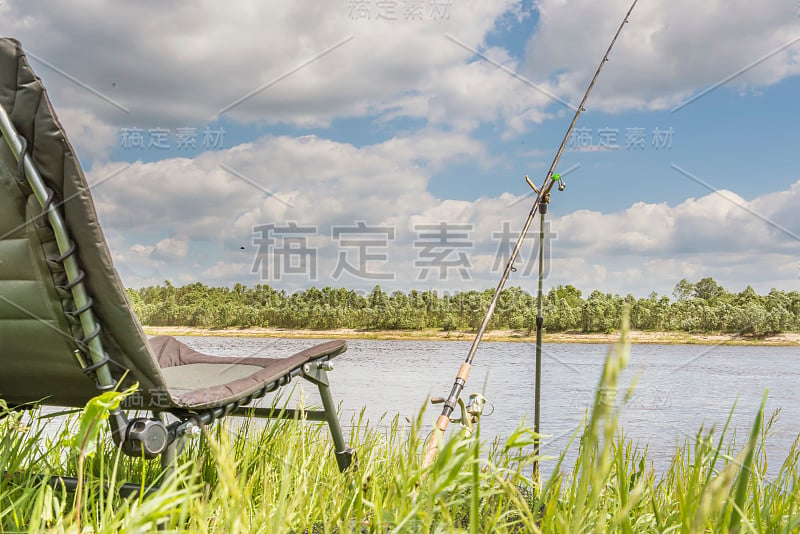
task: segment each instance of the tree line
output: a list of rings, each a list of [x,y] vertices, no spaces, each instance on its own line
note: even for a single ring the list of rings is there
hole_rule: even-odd
[[[176,287],[167,281],[162,285],[127,290],[133,308],[143,324],[153,326],[180,326],[210,328],[246,327],[270,327],[296,329],[418,330],[422,329],[475,330],[483,319],[492,297],[493,290],[459,292],[454,294],[441,294],[433,290],[385,293],[378,285],[370,293],[332,287],[316,288],[290,293],[260,284],[251,288],[238,283],[231,287],[212,287],[197,283]],[[594,290],[585,298],[580,290],[570,285],[553,287],[544,297],[544,328],[551,332],[609,332],[618,327],[625,308],[630,308],[631,326],[635,329],[649,331],[682,331],[695,333],[726,332],[760,336],[790,331],[800,331],[800,292],[773,289],[766,295],[759,295],[749,286],[740,293],[729,292],[711,278],[704,278],[695,283],[683,279],[675,287],[671,298],[653,293],[646,297],[622,296]],[[536,296],[515,287],[503,290],[489,328],[531,332],[535,328]]]

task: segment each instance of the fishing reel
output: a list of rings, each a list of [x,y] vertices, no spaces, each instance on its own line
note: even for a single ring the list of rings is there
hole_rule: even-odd
[[[465,404],[462,398],[458,397],[457,401],[461,412],[461,416],[457,418],[450,417],[450,422],[457,423],[466,430],[467,437],[470,437],[474,433],[475,425],[479,423],[480,419],[483,414],[487,399],[481,394],[474,393],[469,396],[468,402]],[[442,397],[431,397],[431,404],[441,404],[447,400]],[[493,410],[488,415],[494,412]]]

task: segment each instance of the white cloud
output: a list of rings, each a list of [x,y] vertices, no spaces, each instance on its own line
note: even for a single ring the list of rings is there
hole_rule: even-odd
[[[186,258],[189,247],[189,241],[184,237],[169,237],[161,240],[156,243],[151,254],[153,259],[170,261],[183,260]]]
[[[129,109],[128,114],[31,58],[35,70],[42,76],[80,156],[102,162],[117,141],[117,126],[174,127],[203,124],[228,104],[274,80],[352,35],[353,39],[230,110],[228,116],[241,123],[323,126],[340,117],[371,117],[392,136],[388,141],[359,146],[318,136],[268,136],[192,159],[174,158],[152,163],[138,162],[92,191],[125,281],[133,285],[199,279],[208,282],[252,281],[253,226],[291,221],[319,227],[320,262],[336,263],[336,244],[329,239],[330,226],[362,220],[398,229],[390,256],[398,287],[493,287],[498,273],[488,273],[497,245],[491,238],[505,219],[518,229],[530,206],[526,201],[509,208],[510,195],[467,202],[435,198],[427,189],[431,175],[455,161],[490,167],[501,165],[474,136],[477,125],[497,125],[502,136],[512,136],[565,109],[533,87],[472,54],[445,34],[522,74],[549,93],[574,101],[580,96],[629,1],[541,0],[535,4],[543,12],[523,59],[486,40],[504,12],[523,17],[520,2],[453,1],[449,21],[350,20],[346,2],[244,2],[236,8],[210,1],[155,9],[142,3],[74,6],[33,1],[22,4],[0,4],[6,34],[18,37],[27,49]],[[750,200],[726,195],[776,223],[771,226],[716,194],[675,205],[637,203],[615,214],[583,210],[551,218],[557,237],[550,281],[622,291],[668,290],[677,279],[711,275],[731,284],[798,286],[797,242],[779,227],[800,234],[800,181],[788,189]],[[593,109],[668,108],[797,36],[796,5],[791,2],[745,3],[653,0],[639,3],[591,100]],[[473,282],[417,280],[414,224],[444,221],[474,224]],[[750,91],[798,72],[800,42],[730,83]],[[393,132],[389,120],[408,117],[421,119],[425,126],[409,132]],[[91,174],[96,182],[122,166],[117,163],[94,166]],[[370,284],[342,277],[339,285]]]
[[[272,223],[284,226],[290,221],[314,228],[306,245],[318,253],[318,279],[312,282],[305,276],[283,278],[273,284],[289,289],[311,285],[336,285],[366,289],[379,282],[385,289],[427,287],[451,290],[494,287],[500,273],[493,269],[504,220],[512,232],[519,230],[531,204],[518,202],[509,194],[469,202],[435,198],[426,188],[436,162],[455,157],[481,161],[482,148],[467,136],[434,131],[361,147],[317,137],[267,137],[223,151],[206,153],[195,160],[175,159],[152,163],[138,163],[94,190],[101,221],[112,239],[125,281],[200,280],[206,283],[262,282],[252,271],[261,242],[254,226]],[[549,216],[554,239],[548,285],[571,283],[580,287],[646,295],[653,290],[668,294],[678,279],[711,276],[736,289],[750,283],[762,291],[774,286],[790,289],[800,287],[800,243],[777,228],[800,234],[800,222],[793,208],[800,203],[799,181],[789,189],[748,200],[727,191],[689,199],[675,205],[638,202],[624,210],[608,214],[584,209],[560,215],[556,205]],[[387,282],[342,276],[339,280],[330,279],[343,247],[330,237],[332,225],[354,226],[360,219],[372,226],[391,226],[397,235],[384,249],[367,251],[388,253],[388,262],[372,263],[373,270],[396,273],[396,280]],[[435,268],[427,279],[419,279],[421,240],[415,225],[444,223],[473,225],[467,240],[473,243],[449,256],[463,250],[470,257],[470,280],[462,280],[456,269],[449,270],[447,280],[440,282]],[[511,282],[533,290],[536,269],[525,272],[533,257],[532,241],[524,246]],[[235,170],[259,188],[219,167],[220,162]],[[426,151],[423,145],[436,138],[439,151]],[[114,166],[95,168],[92,174],[106,175]]]
[[[250,262],[227,262],[217,261],[212,265],[203,270],[201,274],[204,280],[234,280],[241,279],[249,273],[252,266]]]
[[[254,92],[225,115],[240,123],[271,124],[282,122],[307,127],[327,126],[338,117],[371,117],[384,121],[399,117],[420,118],[435,126],[469,131],[481,124],[498,122],[504,136],[517,135],[565,108],[524,81],[515,78],[461,46],[474,48],[512,72],[517,70],[538,87],[562,99],[578,101],[629,1],[541,0],[534,5],[542,13],[522,59],[498,45],[486,46],[489,33],[503,30],[503,21],[524,16],[521,2],[452,1],[448,20],[405,20],[399,4],[396,21],[378,20],[374,1],[370,20],[351,20],[346,2],[240,2],[234,10],[228,4],[210,1],[155,8],[145,3],[82,6],[34,1],[4,6],[5,33],[21,39],[25,48],[130,111],[125,112],[31,58],[59,109],[75,109],[93,130],[86,152],[92,158],[101,156],[116,140],[102,141],[111,125],[173,128],[208,123],[224,108]],[[639,3],[616,48],[590,105],[596,109],[666,108],[705,88],[800,35],[795,3],[789,2],[756,2],[708,0],[699,5],[689,0],[654,0]],[[763,87],[800,72],[800,43],[781,52],[730,83],[734,86]],[[76,136],[78,120],[69,120],[68,126]],[[319,58],[322,53],[351,37],[349,41]]]
[[[210,1],[154,8],[147,4],[74,6],[33,1],[6,7],[6,33],[20,39],[26,49],[128,109],[126,113],[32,59],[58,105],[91,109],[108,122],[123,126],[144,121],[149,126],[181,126],[207,122],[225,108],[252,93],[250,97],[230,109],[226,114],[241,122],[273,123],[282,121],[305,126],[327,125],[334,117],[366,115],[394,108],[398,97],[421,94],[419,88],[431,85],[431,79],[462,63],[466,53],[443,36],[454,31],[469,42],[478,43],[513,2],[464,1],[452,4],[447,20],[434,20],[426,9],[422,20],[404,20],[403,5],[398,5],[397,20],[377,20],[374,12],[369,20],[351,20],[347,3],[304,0],[293,2],[240,2],[234,10],[228,4]],[[449,84],[459,84],[451,75]],[[352,37],[338,48],[330,49]]]
[[[65,107],[58,109],[58,116],[77,154],[81,157],[94,161],[98,160],[103,161],[107,160],[117,141],[117,129],[108,123],[101,120],[91,111],[85,108],[75,108]]]
[[[690,0],[652,0],[638,3],[610,56],[610,61],[603,72],[603,81],[593,93],[592,108],[616,111],[635,108],[662,109],[674,106],[700,91],[733,75],[753,62],[800,37],[796,1],[756,2],[717,0],[705,0],[701,3]],[[537,0],[536,5],[541,15],[537,30],[527,44],[524,72],[535,79],[556,79],[558,90],[580,97],[630,4],[629,0],[598,2],[591,0]],[[800,72],[800,43],[797,43],[730,81],[730,86],[751,89],[767,86]]]
[[[104,231],[115,266],[121,274],[126,284],[130,287],[141,287],[158,284],[176,274],[171,270],[169,275],[162,274],[161,269],[166,263],[153,258],[154,245],[145,245],[140,243],[126,244],[135,238],[125,231],[120,232],[109,225],[105,225]],[[175,264],[169,265],[167,263],[168,268],[173,268]]]

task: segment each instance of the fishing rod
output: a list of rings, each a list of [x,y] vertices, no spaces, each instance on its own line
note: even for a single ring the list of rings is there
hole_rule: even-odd
[[[456,407],[470,372],[473,360],[506,282],[514,268],[515,261],[537,212],[543,206],[545,211],[552,187],[558,182],[558,189],[564,191],[565,183],[562,177],[554,171],[562,155],[570,135],[581,113],[586,110],[584,106],[611,51],[638,0],[634,0],[609,45],[575,113],[544,180],[542,186],[538,188],[526,177],[528,183],[537,194],[536,198],[520,233],[485,315],[464,361],[458,371],[450,394],[443,403],[442,413],[437,419],[434,430],[426,447],[423,463],[424,467],[430,466],[435,459],[440,439],[444,434],[451,420],[450,416]],[[539,333],[538,350],[536,365],[536,402],[535,411],[538,416],[541,367],[541,325],[537,327]],[[541,267],[543,243],[540,243],[540,283],[539,314],[537,318],[537,325],[541,320]],[[537,435],[534,452],[538,454],[538,420],[535,429]],[[442,399],[431,399],[438,404]]]

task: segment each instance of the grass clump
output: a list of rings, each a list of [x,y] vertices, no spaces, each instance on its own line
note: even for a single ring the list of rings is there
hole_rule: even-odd
[[[360,416],[354,420],[349,443],[359,453],[359,469],[339,474],[325,426],[302,421],[260,421],[233,418],[209,430],[187,448],[173,477],[147,496],[123,499],[114,491],[125,481],[142,481],[143,487],[159,479],[158,463],[127,459],[103,436],[95,436],[94,454],[80,459],[67,446],[78,432],[78,417],[67,418],[58,431],[45,431],[48,418],[39,411],[16,413],[2,404],[0,430],[0,531],[104,532],[147,532],[156,529],[192,532],[583,532],[587,531],[642,532],[800,532],[800,453],[797,440],[773,480],[767,480],[764,441],[775,418],[764,419],[763,403],[746,442],[741,448],[726,438],[728,424],[720,431],[699,429],[694,441],[678,449],[667,471],[659,476],[647,463],[647,451],[635,448],[618,427],[619,413],[631,391],[617,392],[618,380],[628,358],[628,346],[624,338],[609,352],[592,408],[580,433],[570,442],[579,452],[573,466],[564,466],[565,453],[556,459],[553,471],[540,482],[532,477],[534,432],[521,426],[507,440],[486,447],[478,437],[455,432],[442,446],[432,467],[422,468],[421,455],[425,437],[423,411],[409,427],[396,418],[371,424]],[[76,475],[80,465],[83,483],[79,497],[46,484],[33,473]]]

